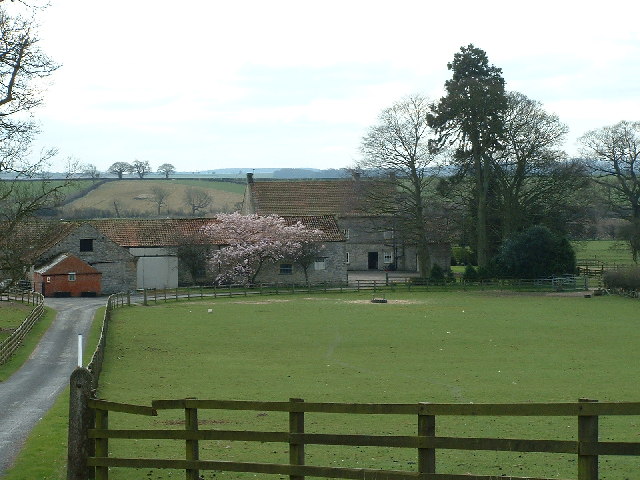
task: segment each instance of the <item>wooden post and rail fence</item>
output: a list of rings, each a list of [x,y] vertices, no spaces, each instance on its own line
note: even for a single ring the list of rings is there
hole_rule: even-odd
[[[41,294],[33,292],[20,292],[18,293],[4,293],[0,294],[0,301],[12,301],[25,303],[28,305],[34,305],[33,309],[21,324],[12,332],[10,336],[0,343],[0,365],[6,363],[9,359],[21,345],[25,337],[36,323],[44,315],[44,298]]]
[[[547,478],[464,474],[437,473],[436,452],[448,449],[473,451],[542,452],[554,454],[571,454],[577,456],[576,480],[599,480],[599,457],[605,455],[640,456],[640,442],[599,442],[598,424],[600,416],[640,415],[640,403],[603,403],[587,400],[570,403],[494,404],[434,404],[430,403],[398,404],[311,403],[298,398],[280,402],[183,399],[177,400],[155,400],[148,406],[130,405],[91,398],[91,372],[78,367],[71,378],[68,480],[109,480],[109,469],[120,468],[172,469],[183,470],[187,480],[200,479],[200,471],[246,472],[255,474],[287,476],[292,480],[302,480],[306,477],[374,480],[487,480],[504,479],[551,480]],[[484,417],[508,416],[547,417],[552,416],[575,417],[577,433],[577,440],[553,440],[498,438],[475,438],[440,436],[436,434],[437,419],[444,416],[461,416]],[[351,447],[375,446],[415,450],[416,463],[413,471],[309,465],[305,461],[306,445],[325,445]],[[415,418],[416,435],[317,434],[305,432],[305,417],[307,413],[411,416]],[[206,410],[288,412],[288,428],[278,431],[243,431],[199,428],[198,414]],[[281,463],[268,463],[229,461],[201,458],[201,443],[214,440],[266,443],[274,442],[288,445],[288,460]],[[185,452],[184,459],[114,457],[109,455],[110,445],[120,439],[172,440],[178,443],[175,450]],[[109,427],[110,413],[153,416],[164,410],[183,410],[185,429],[113,429]],[[314,415],[314,425],[319,422]]]

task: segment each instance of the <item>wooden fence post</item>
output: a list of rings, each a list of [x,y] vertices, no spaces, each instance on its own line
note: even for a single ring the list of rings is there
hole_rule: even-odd
[[[190,431],[198,431],[198,413],[196,408],[185,408],[185,430]],[[199,460],[199,443],[197,439],[190,440],[186,439],[186,460]],[[186,480],[199,480],[200,478],[198,469],[186,469]],[[189,398],[188,400],[193,400],[193,398]]]
[[[436,474],[436,469],[435,463],[436,459],[436,452],[435,448],[418,448],[418,472],[421,474]],[[436,420],[434,415],[427,415],[419,413],[418,418],[418,436],[423,437],[431,437],[435,436],[436,424]],[[424,405],[426,404],[421,402],[420,405]]]
[[[289,465],[305,465],[305,454],[304,443],[297,443],[290,435],[289,446]],[[290,434],[304,434],[304,412],[289,412],[289,430]],[[290,475],[290,480],[304,480],[305,477],[300,475]],[[303,403],[304,399],[290,398],[290,404]]]
[[[108,410],[96,410],[95,415],[95,429],[108,430]],[[95,457],[108,457],[108,438],[100,438],[95,440]],[[107,466],[99,466],[95,468],[95,480],[108,480],[109,470]]]
[[[143,304],[144,306],[148,306],[148,300],[147,293],[147,289],[143,289]]]
[[[593,453],[587,454],[582,453],[583,443],[597,443],[599,438],[598,431],[598,416],[578,416],[578,440],[579,444],[578,455],[578,480],[599,480],[598,463],[598,455]],[[598,400],[578,399],[582,403],[594,403]]]
[[[67,480],[86,480],[93,477],[91,469],[87,465],[90,449],[90,443],[87,431],[92,427],[93,421],[92,411],[88,406],[88,402],[91,396],[92,380],[92,374],[86,369],[80,367],[75,369],[71,375],[70,380],[69,420],[68,441]]]

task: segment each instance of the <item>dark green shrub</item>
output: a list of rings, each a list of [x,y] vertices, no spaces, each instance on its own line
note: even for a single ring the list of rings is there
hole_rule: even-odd
[[[469,265],[475,263],[475,257],[474,253],[470,247],[466,246],[452,246],[452,265]]]
[[[480,278],[478,271],[471,265],[467,265],[464,272],[463,276],[463,280],[468,281],[478,281]]]
[[[611,270],[604,273],[603,280],[605,286],[612,289],[635,290],[640,290],[640,267],[634,267],[630,268],[617,270]]]
[[[576,272],[576,261],[573,249],[567,239],[553,234],[548,228],[541,226],[534,226],[505,240],[502,245],[498,254],[495,259],[495,264],[501,276],[511,278],[541,278],[556,275],[571,274]]]
[[[443,269],[438,264],[434,264],[431,269],[429,280],[432,282],[439,283],[444,283],[445,279],[445,273]]]
[[[490,265],[486,267],[482,267],[482,266],[477,268],[478,279],[481,280],[487,280],[495,277],[498,276],[493,265]]]

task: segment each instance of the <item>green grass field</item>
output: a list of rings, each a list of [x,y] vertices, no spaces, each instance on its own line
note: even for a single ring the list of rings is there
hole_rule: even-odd
[[[168,194],[160,213],[165,215],[170,212],[175,215],[190,215],[190,208],[185,202],[185,193],[191,188],[206,192],[214,199],[211,208],[217,211],[233,211],[243,198],[244,185],[225,182],[206,181],[193,179],[171,180],[156,179],[158,180],[114,180],[106,182],[82,196],[65,205],[64,210],[69,213],[92,209],[111,212],[115,218],[116,212],[114,202],[116,202],[120,215],[157,215],[157,205],[154,201],[154,188],[159,187]],[[203,211],[199,214],[206,215],[209,211]]]
[[[28,316],[32,309],[31,307],[18,302],[0,302],[0,342],[6,339],[25,319]]]
[[[345,402],[541,402],[576,401],[580,396],[606,401],[638,401],[640,362],[638,301],[613,297],[590,298],[513,294],[432,291],[412,294],[388,293],[389,304],[371,304],[369,293],[313,296],[282,296],[171,303],[162,306],[125,308],[117,311],[110,331],[106,365],[98,395],[110,401],[149,404],[152,399],[195,397],[203,399],[282,400],[297,396],[308,401]],[[576,457],[563,455],[447,452],[438,455],[438,472],[576,478]],[[576,419],[561,418],[525,419],[441,419],[438,424],[439,435],[576,439]],[[415,452],[380,448],[308,447],[308,464],[415,470]],[[308,414],[307,432],[415,434],[415,417],[352,417]],[[219,441],[202,443],[201,458],[286,462],[286,446],[275,444],[254,445]],[[247,412],[200,412],[203,428],[285,430],[288,422],[283,414]],[[185,447],[178,442],[113,441],[109,444],[113,455],[181,458]],[[157,419],[113,414],[111,427],[181,428],[182,414],[178,411],[163,411]],[[640,469],[639,458],[602,458],[602,480],[632,479]],[[602,437],[622,441],[639,441],[638,419],[602,419]],[[112,469],[112,479],[170,479],[181,472]],[[255,476],[218,472],[200,472],[206,478],[251,478]]]
[[[45,308],[45,313],[41,319],[34,325],[23,341],[22,345],[6,363],[0,366],[0,384],[12,375],[29,357],[41,338],[49,327],[55,316],[55,312],[49,308]],[[14,328],[20,325],[32,310],[31,306],[24,305],[11,302],[8,308],[7,303],[3,302],[0,305],[0,327],[9,325]],[[5,331],[0,334],[0,341],[4,340],[10,333]]]
[[[590,241],[576,241],[572,242],[578,260],[584,259],[601,261],[607,265],[632,265],[633,262],[629,245],[625,242],[610,240],[594,240]]]
[[[189,186],[222,191],[243,195],[245,190],[245,184],[243,183],[226,182],[207,179],[190,179],[179,178],[171,180],[175,183],[181,184]]]

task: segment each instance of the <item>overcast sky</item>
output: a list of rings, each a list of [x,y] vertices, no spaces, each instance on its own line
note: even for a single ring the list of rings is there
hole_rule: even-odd
[[[363,1],[321,1],[113,0],[107,1],[51,0],[51,7],[40,15],[41,46],[53,59],[62,64],[46,94],[46,106],[36,113],[44,131],[38,144],[57,147],[62,157],[71,157],[105,171],[114,161],[148,160],[154,169],[166,161],[182,171],[234,168],[291,167],[340,168],[352,165],[357,159],[360,139],[382,110],[403,97],[417,92],[435,100],[443,94],[443,83],[451,75],[446,66],[461,46],[471,43],[487,52],[490,62],[502,69],[508,90],[516,90],[543,103],[547,111],[555,113],[571,128],[565,149],[571,156],[577,153],[576,138],[591,129],[625,120],[640,120],[640,3],[614,0],[596,3],[558,0],[533,2],[485,1],[430,2],[425,0]]]

